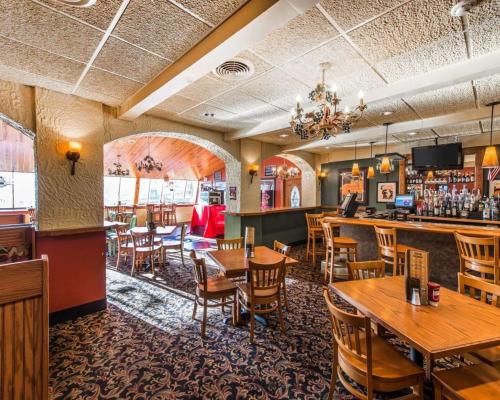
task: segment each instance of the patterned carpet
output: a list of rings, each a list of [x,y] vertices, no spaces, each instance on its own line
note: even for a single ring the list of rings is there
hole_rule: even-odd
[[[169,257],[170,265],[159,272],[155,281],[148,272],[134,279],[128,275],[131,266],[124,267],[119,271],[114,270],[115,260],[110,257],[108,272],[108,310],[55,326],[51,330],[50,353],[50,382],[53,399],[320,399],[327,398],[331,369],[331,326],[322,296],[321,275],[304,262],[290,270],[287,279],[290,309],[285,312],[286,335],[280,332],[276,318],[272,316],[267,327],[256,324],[256,345],[250,345],[248,326],[236,327],[223,323],[229,312],[224,317],[219,309],[210,309],[206,340],[200,338],[200,322],[191,319],[194,287],[190,260],[183,267],[178,256]],[[336,399],[353,399],[338,382]],[[302,246],[293,250],[292,257],[303,260],[304,250]],[[395,338],[390,341],[405,353],[408,349]]]

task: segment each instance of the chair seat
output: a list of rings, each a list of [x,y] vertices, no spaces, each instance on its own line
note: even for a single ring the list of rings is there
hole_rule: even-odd
[[[218,276],[214,277],[207,278],[207,293],[213,294],[232,291],[236,291],[236,287],[233,282],[222,276]],[[203,284],[198,284],[198,289],[203,292]]]
[[[488,348],[474,351],[472,354],[483,361],[484,362],[496,368],[500,368],[500,346],[496,346]]]
[[[162,246],[160,245],[156,245],[155,243],[155,245],[151,247],[152,246],[139,247],[135,248],[135,251],[138,252],[153,252],[158,251],[160,250]]]
[[[172,240],[165,240],[162,242],[164,248],[178,248],[181,246],[181,242],[180,241]]]
[[[248,303],[250,299],[251,295],[251,284],[247,282],[242,282],[240,283],[236,283],[237,286],[243,299]],[[256,290],[255,295],[257,297],[268,298],[274,296],[276,296],[278,292],[277,288],[273,289],[260,289]]]
[[[339,236],[334,238],[334,245],[339,246],[341,245],[354,246],[358,244],[358,242],[352,238]]]
[[[480,364],[440,371],[433,373],[434,378],[445,388],[444,392],[450,391],[458,396],[455,397],[466,400],[496,400],[500,398],[500,371],[488,365],[481,364]]]
[[[414,247],[401,244],[397,244],[397,251],[398,255],[400,253],[405,254],[407,250],[415,250],[417,251],[420,250]]]
[[[378,336],[373,334],[372,339],[372,371],[374,382],[377,381],[387,383],[392,383],[405,380],[410,377],[417,377],[423,374],[423,370],[396,350],[387,342]],[[355,368],[356,372],[363,376],[366,375],[366,364],[360,361],[350,354],[346,352],[339,347],[339,357],[343,358],[346,362]],[[365,352],[364,346],[365,346],[364,334],[360,336],[362,351]]]

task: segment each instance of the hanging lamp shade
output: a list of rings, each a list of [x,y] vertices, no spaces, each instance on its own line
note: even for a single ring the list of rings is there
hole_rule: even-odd
[[[490,132],[490,144],[485,150],[482,164],[482,168],[494,168],[500,166],[497,151],[496,146],[494,146],[492,142],[493,128],[494,109],[495,105],[499,104],[500,102],[494,102],[487,105],[492,107],[491,108]]]
[[[392,172],[392,168],[390,159],[388,156],[384,156],[382,159],[380,166],[380,173],[384,174],[388,174]]]
[[[373,179],[375,176],[375,171],[373,166],[369,166],[367,173],[367,179]]]
[[[429,170],[427,173],[426,178],[427,180],[431,180],[434,179],[434,174],[432,170]]]
[[[351,172],[353,177],[359,177],[360,175],[360,171],[359,164],[356,162],[354,162],[352,168]]]

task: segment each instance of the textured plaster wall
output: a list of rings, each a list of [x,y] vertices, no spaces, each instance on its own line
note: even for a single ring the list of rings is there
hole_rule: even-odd
[[[104,125],[102,104],[74,96],[58,93],[36,87],[35,93],[36,113],[36,135],[35,140],[38,194],[38,211],[39,229],[44,230],[77,227],[89,227],[103,225],[103,153]],[[82,145],[81,158],[76,167],[76,173],[73,177],[70,173],[70,163],[66,158],[67,144],[69,140],[79,141]]]
[[[15,83],[0,80],[0,112],[23,127],[33,132],[35,131],[35,112],[34,89],[35,88]]]
[[[260,166],[262,159],[262,142],[250,139],[241,139],[241,197],[240,212],[247,212],[260,211],[260,172],[255,176],[252,183],[248,172],[251,166]]]

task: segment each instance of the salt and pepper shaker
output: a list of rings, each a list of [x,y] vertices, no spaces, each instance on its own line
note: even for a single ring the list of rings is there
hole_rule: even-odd
[[[421,305],[421,302],[419,290],[418,288],[413,288],[412,293],[411,300],[411,304],[416,305]]]

